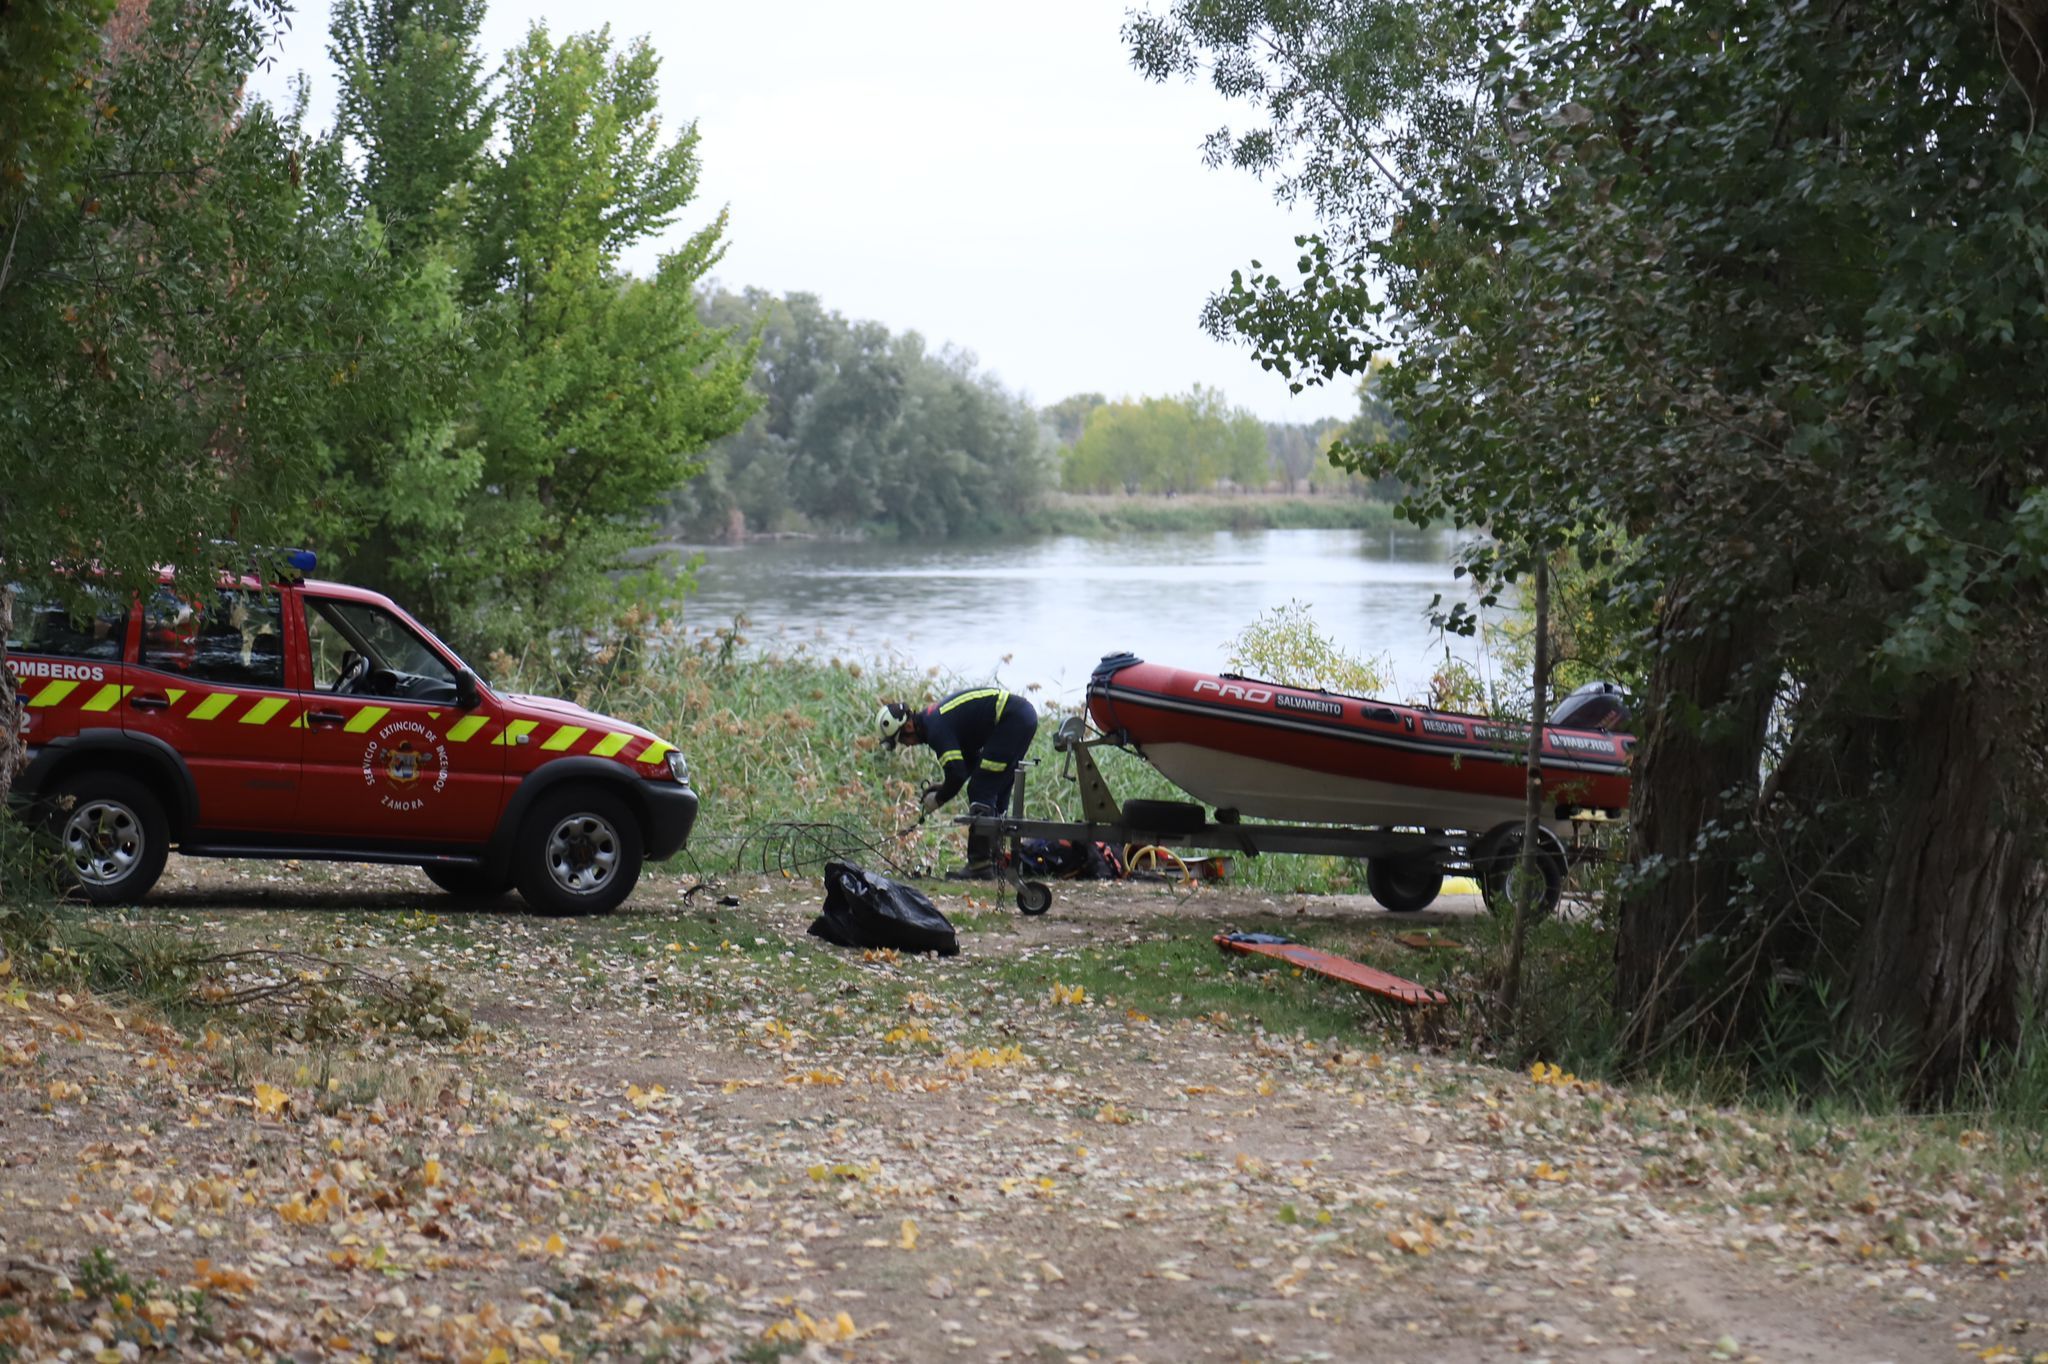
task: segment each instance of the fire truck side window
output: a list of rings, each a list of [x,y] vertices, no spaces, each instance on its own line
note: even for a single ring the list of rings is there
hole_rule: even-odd
[[[7,652],[102,660],[118,662],[122,658],[127,631],[128,611],[125,601],[103,592],[89,591],[79,608],[84,614],[74,617],[72,605],[57,599],[38,599],[16,596],[12,628],[6,642]]]
[[[226,588],[193,600],[167,589],[152,598],[144,622],[141,659],[142,664],[199,680],[233,686],[283,687],[284,659],[281,603],[277,595]]]

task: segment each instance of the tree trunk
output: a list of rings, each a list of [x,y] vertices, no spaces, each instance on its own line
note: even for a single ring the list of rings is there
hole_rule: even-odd
[[[1540,853],[1537,834],[1543,802],[1541,751],[1550,668],[1549,629],[1549,579],[1547,562],[1539,557],[1535,567],[1535,633],[1532,675],[1532,705],[1526,760],[1525,806],[1520,867],[1509,952],[1500,998],[1502,1027],[1513,1030],[1529,926],[1536,915],[1535,898],[1542,893],[1543,879],[1538,868]]]
[[[1850,972],[1850,1027],[1902,1049],[1910,1095],[1919,1102],[1944,1100],[1982,1046],[2009,1047],[2019,1042],[2025,1011],[2048,983],[2048,880],[2034,831],[2005,805],[2007,761],[2002,751],[2020,734],[1998,702],[1999,683],[1980,676],[1924,696],[1906,726],[1887,844],[1875,856],[1874,905],[1863,926]]]
[[[1673,583],[1657,631],[1644,724],[1633,758],[1631,831],[1632,861],[1644,878],[1620,918],[1616,946],[1617,1004],[1625,1019],[1624,1046],[1639,1061],[1654,1053],[1674,1023],[1684,1021],[1699,998],[1688,960],[1703,937],[1728,924],[1736,858],[1702,837],[1717,825],[1746,819],[1758,775],[1771,688],[1750,675],[1761,630],[1747,619],[1710,619],[1686,583]]]

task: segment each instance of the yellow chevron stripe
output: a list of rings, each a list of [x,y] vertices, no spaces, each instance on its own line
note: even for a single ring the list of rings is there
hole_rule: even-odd
[[[81,710],[92,712],[102,712],[111,710],[114,705],[135,688],[131,687],[115,684],[106,684],[91,698],[82,705]]]
[[[587,731],[585,726],[563,725],[541,745],[544,751],[560,751],[567,750]]]
[[[343,727],[345,733],[364,733],[390,712],[389,708],[380,706],[365,706],[354,714]]]
[[[530,720],[516,720],[509,723],[506,729],[492,740],[493,746],[513,746],[518,744],[523,736],[527,735],[536,728],[538,722]]]
[[[285,698],[275,697],[266,697],[259,700],[241,717],[239,722],[246,725],[260,725],[268,723],[287,704]]]
[[[165,688],[166,694],[173,706],[187,694],[185,689],[173,688]]]
[[[468,741],[489,723],[489,716],[471,715],[463,718],[448,730],[446,737],[449,742],[459,743]]]
[[[235,698],[233,693],[217,692],[208,695],[198,702],[188,716],[191,720],[209,721],[215,718],[228,708]]]
[[[77,680],[57,680],[47,683],[28,704],[33,707],[48,707],[59,703],[79,686]]]
[[[659,740],[654,740],[638,757],[639,762],[652,764],[662,761],[668,752],[673,751],[673,746]]]
[[[593,756],[612,757],[622,750],[631,740],[631,735],[615,732],[602,737],[591,750]]]
[[[301,712],[292,722],[289,728],[306,729],[310,728],[307,718],[307,712]]]

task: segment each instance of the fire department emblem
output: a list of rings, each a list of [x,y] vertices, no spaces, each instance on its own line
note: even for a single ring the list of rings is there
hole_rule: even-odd
[[[416,720],[395,720],[382,727],[367,746],[361,763],[365,788],[376,793],[380,804],[397,812],[417,811],[425,806],[427,799],[445,790],[449,777],[449,757],[447,747],[433,730]]]
[[[420,773],[420,752],[414,747],[410,738],[402,738],[395,747],[380,748],[379,757],[386,782],[395,789],[403,789],[417,783]]]

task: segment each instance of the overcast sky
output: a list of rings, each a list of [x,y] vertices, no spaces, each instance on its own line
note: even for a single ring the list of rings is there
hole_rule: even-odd
[[[815,292],[831,309],[972,350],[985,370],[1040,405],[1086,390],[1117,396],[1163,395],[1203,383],[1268,420],[1306,421],[1356,412],[1352,389],[1310,389],[1295,398],[1241,348],[1211,339],[1197,324],[1202,301],[1249,260],[1290,261],[1308,214],[1278,207],[1264,184],[1241,172],[1203,167],[1202,136],[1243,114],[1202,85],[1153,86],[1131,69],[1120,34],[1124,0],[1045,0],[1009,7],[905,0],[860,4],[783,0],[701,6],[613,0],[544,5],[535,0],[492,0],[482,42],[495,61],[538,19],[559,35],[609,24],[616,40],[646,33],[661,59],[666,123],[698,122],[703,175],[698,208],[672,230],[677,243],[724,205],[730,207],[729,252],[713,276],[726,287]],[[326,56],[327,0],[304,0],[258,93],[282,101],[295,72],[311,77],[314,122],[330,122],[336,81]],[[626,262],[646,270],[659,247]]]

